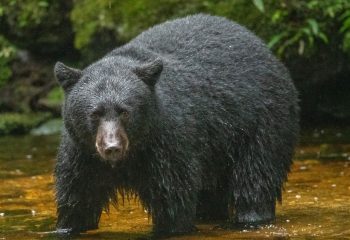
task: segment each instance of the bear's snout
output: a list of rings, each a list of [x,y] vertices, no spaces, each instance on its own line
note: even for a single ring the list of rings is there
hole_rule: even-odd
[[[114,166],[116,162],[123,159],[128,148],[128,139],[125,131],[122,125],[119,121],[111,121],[101,120],[97,133],[96,137],[96,141],[95,145],[98,153],[102,159],[108,162],[113,166]]]

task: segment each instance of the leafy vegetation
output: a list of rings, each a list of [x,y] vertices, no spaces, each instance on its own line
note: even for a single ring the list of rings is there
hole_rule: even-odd
[[[61,104],[64,97],[64,94],[62,88],[57,86],[58,87],[53,88],[46,96],[46,97],[41,100],[46,106],[53,107],[58,107],[59,109],[60,104]]]
[[[301,55],[307,55],[314,54],[319,49],[321,45],[331,45],[338,40],[341,42],[339,50],[349,53],[350,37],[350,0],[336,0],[322,1],[314,0],[308,1],[290,0],[288,1],[279,1],[279,4],[274,6],[268,16],[271,26],[275,29],[269,41],[269,47],[273,49],[278,55],[285,57],[296,54]],[[266,1],[270,6],[274,1]]]
[[[0,88],[5,85],[11,76],[12,75],[12,71],[9,65],[15,54],[16,50],[14,46],[7,41],[4,37],[0,35]]]
[[[143,30],[167,19],[202,12],[224,16],[244,24],[256,32],[268,41],[270,47],[280,56],[285,58],[291,55],[309,55],[315,53],[321,45],[331,45],[332,41],[341,40],[340,50],[348,53],[350,49],[350,0],[309,1],[289,0],[274,1],[270,0],[258,0],[246,1],[242,0],[230,1],[221,1],[217,0],[203,1],[190,0],[186,1],[180,0],[165,1],[161,0],[155,1],[148,0],[122,1],[114,2],[107,0],[98,1],[86,0],[76,0],[71,13],[71,19],[76,33],[75,38],[75,45],[78,49],[82,49],[94,40],[94,36],[108,32],[116,42],[125,42],[133,37]]]
[[[241,23],[251,29],[268,42],[273,51],[283,58],[299,55],[308,56],[314,54],[320,47],[329,46],[336,42],[339,50],[348,53],[350,52],[350,0],[331,0],[327,1],[309,0],[283,0],[279,1],[269,0],[236,0],[232,1],[214,0],[170,0],[136,0],[132,1],[122,0],[117,2],[109,0],[94,1],[90,0],[61,1],[43,0],[38,1],[28,0],[21,1],[15,0],[1,1],[0,8],[0,21],[4,25],[0,28],[17,46],[39,51],[59,53],[66,48],[59,48],[54,46],[62,46],[62,42],[76,49],[90,58],[96,58],[111,48],[126,42],[142,31],[155,24],[174,18],[200,12],[223,16]],[[94,53],[88,51],[93,46]],[[0,48],[4,49],[1,43]]]

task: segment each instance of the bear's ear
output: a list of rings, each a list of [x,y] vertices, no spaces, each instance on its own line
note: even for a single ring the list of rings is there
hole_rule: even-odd
[[[54,73],[57,80],[64,90],[67,91],[79,80],[82,75],[82,71],[78,69],[71,68],[67,66],[60,62],[57,62],[55,65],[54,69]]]
[[[133,70],[136,75],[149,86],[154,86],[156,83],[163,68],[163,63],[161,59],[159,57],[151,62],[147,63],[137,67]]]

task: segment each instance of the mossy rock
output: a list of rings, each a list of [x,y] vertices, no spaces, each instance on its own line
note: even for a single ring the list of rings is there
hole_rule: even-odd
[[[28,132],[32,129],[36,127],[47,120],[51,117],[51,113],[1,113],[0,116],[0,135],[15,134],[23,134]]]
[[[30,133],[30,134],[35,135],[47,135],[58,134],[61,132],[63,125],[62,119],[60,118],[54,118],[56,119],[51,119],[41,124],[37,127],[31,130]]]

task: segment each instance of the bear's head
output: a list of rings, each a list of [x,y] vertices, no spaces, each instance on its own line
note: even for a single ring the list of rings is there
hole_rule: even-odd
[[[113,166],[119,161],[125,159],[129,152],[140,144],[144,144],[147,140],[149,131],[152,125],[152,121],[155,104],[154,88],[162,70],[163,64],[161,60],[157,58],[141,64],[125,59],[114,57],[102,59],[83,70],[76,69],[68,67],[62,63],[57,62],[55,66],[54,71],[56,78],[64,90],[65,96],[65,100],[62,113],[64,120],[65,128],[70,137],[86,151],[97,154],[101,160],[108,162]]]

